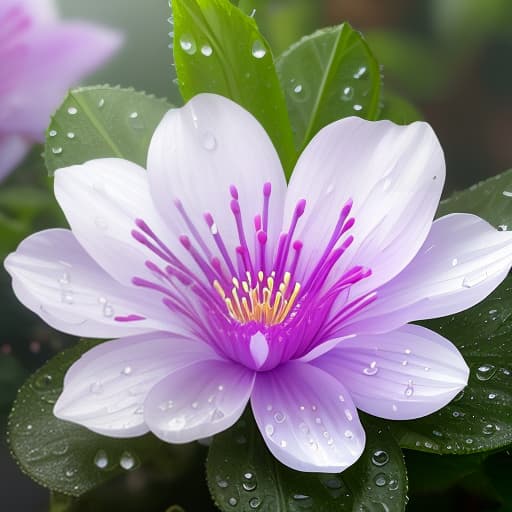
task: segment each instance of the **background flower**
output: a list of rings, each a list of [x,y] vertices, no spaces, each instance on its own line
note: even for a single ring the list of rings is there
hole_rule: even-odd
[[[23,158],[32,144],[44,141],[44,131],[49,122],[49,117],[59,104],[68,88],[99,66],[120,46],[121,39],[118,33],[88,23],[59,21],[53,0],[3,0],[0,6],[0,179],[6,176]]]

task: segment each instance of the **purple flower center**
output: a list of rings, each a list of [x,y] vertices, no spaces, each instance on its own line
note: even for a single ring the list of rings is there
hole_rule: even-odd
[[[265,183],[263,190],[263,209],[255,215],[253,227],[248,231],[244,227],[237,189],[234,185],[230,186],[230,207],[239,243],[231,255],[211,213],[207,212],[203,216],[215,244],[208,244],[188,214],[180,200],[176,199],[174,204],[189,232],[178,239],[197,265],[195,270],[185,263],[157,236],[144,220],[138,218],[132,236],[159,258],[158,263],[148,260],[145,264],[155,279],[132,278],[133,285],[150,289],[163,295],[163,303],[173,314],[181,316],[193,333],[213,346],[219,354],[253,369],[261,371],[269,370],[288,360],[301,357],[320,344],[334,337],[341,326],[351,317],[375,299],[376,293],[369,293],[349,300],[349,288],[371,274],[371,270],[358,265],[345,269],[337,279],[332,276],[334,267],[355,239],[346,233],[353,227],[355,220],[350,216],[352,200],[343,205],[331,236],[313,268],[299,281],[297,271],[303,249],[303,242],[295,238],[296,228],[306,208],[306,199],[297,202],[287,231],[281,233],[275,250],[271,251],[267,245],[269,228],[269,207],[271,196],[271,183]],[[143,318],[134,314],[124,317],[116,317],[116,321],[135,321]],[[253,240],[255,251],[249,249],[248,240]]]

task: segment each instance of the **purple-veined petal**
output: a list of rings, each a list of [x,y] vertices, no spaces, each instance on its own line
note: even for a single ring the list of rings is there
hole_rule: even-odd
[[[148,169],[152,195],[159,211],[177,233],[190,233],[182,216],[178,215],[173,201],[179,200],[188,216],[207,245],[216,253],[212,233],[217,231],[221,234],[232,257],[235,253],[235,247],[241,245],[231,207],[233,198],[230,192],[231,185],[236,186],[239,206],[245,231],[253,230],[252,224],[255,216],[262,213],[264,205],[263,186],[269,181],[272,187],[269,204],[269,232],[267,248],[271,252],[281,226],[284,196],[286,188],[284,174],[277,154],[266,132],[253,116],[231,100],[214,94],[199,94],[193,98],[182,108],[169,111],[164,118],[153,136],[148,155]],[[209,212],[215,222],[211,232],[202,216]],[[249,252],[253,252],[254,241],[251,237],[247,242]]]
[[[416,325],[407,325],[389,333],[377,335],[362,335],[343,341],[334,349],[311,363],[343,381],[358,408],[372,415],[388,419],[401,420],[418,418],[433,413],[446,405],[466,386],[469,375],[469,369],[458,350],[451,342],[434,332]]]
[[[53,327],[64,332],[81,336],[104,338],[121,336],[156,330],[166,330],[178,332],[184,332],[179,319],[171,316],[169,312],[154,295],[145,291],[126,287],[111,278],[83,249],[70,231],[62,229],[53,229],[34,234],[23,241],[15,252],[9,255],[5,262],[5,267],[12,277],[14,290],[19,300]],[[143,319],[135,321],[119,321],[115,318],[131,316],[138,315]]]
[[[113,437],[131,437],[144,434],[149,430],[144,421],[144,401],[153,387],[173,371],[199,361],[217,357],[206,344],[194,340],[174,337],[167,333],[155,332],[106,342],[95,347],[87,352],[71,366],[64,379],[64,388],[54,408],[55,415],[61,419],[77,423],[101,434]]]
[[[258,373],[251,399],[251,403],[256,421],[267,445],[274,456],[284,464],[299,471],[318,472],[340,472],[350,466],[360,457],[365,445],[365,433],[360,423],[356,409],[344,385],[337,379],[316,367],[303,363],[291,362],[268,372]]]
[[[22,137],[14,135],[4,135],[0,134],[0,181],[6,177],[18,164],[20,164],[30,148],[30,144]]]
[[[89,161],[87,163],[57,170],[55,174],[55,193],[58,201],[64,212],[74,234],[84,248],[108,273],[121,282],[129,284],[134,276],[149,275],[144,265],[147,259],[160,263],[158,257],[145,246],[134,239],[131,233],[136,227],[135,221],[139,218],[143,219],[162,240],[171,244],[186,260],[190,257],[181,247],[174,234],[170,233],[154,207],[149,190],[147,173],[144,169],[126,160],[108,158]]]
[[[16,83],[11,85],[8,92],[2,92],[2,103],[0,107],[0,131],[11,133],[19,133],[38,141],[44,140],[43,135],[51,114],[58,106],[69,88],[108,59],[120,47],[121,39],[118,33],[89,24],[74,22],[58,23],[50,23],[22,26],[23,34],[17,34],[22,54],[12,53],[13,64],[16,68]]]
[[[151,390],[144,404],[145,421],[152,432],[164,441],[175,443],[185,443],[211,436],[228,428],[236,422],[242,414],[247,403],[254,383],[254,373],[241,365],[226,361],[203,361],[183,368],[169,375]]]
[[[344,327],[343,332],[381,332],[393,329],[411,321],[440,317],[456,313],[469,308],[481,301],[493,291],[506,277],[512,264],[512,233],[499,231],[478,216],[467,214],[451,214],[436,220],[423,246],[411,263],[396,277],[377,291],[377,300],[353,319],[353,324]]]
[[[291,179],[285,203],[285,226],[292,216],[297,199],[305,197],[307,201],[306,211],[297,228],[296,237],[304,243],[303,252],[299,266],[299,275],[307,276],[311,272],[330,239],[342,208],[350,200],[354,201],[350,216],[355,218],[355,225],[349,232],[355,239],[336,268],[343,270],[357,264],[371,268],[372,276],[359,282],[352,291],[356,296],[387,281],[404,268],[419,250],[427,235],[438,204],[445,177],[445,168],[442,150],[434,133],[428,124],[419,122],[406,126],[400,126],[388,121],[369,122],[353,116],[333,123],[319,132],[302,153]],[[331,278],[339,277],[340,273],[334,271]]]

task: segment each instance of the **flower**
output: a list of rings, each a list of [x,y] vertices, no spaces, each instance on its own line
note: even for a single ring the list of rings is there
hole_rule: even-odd
[[[44,132],[53,111],[59,104],[68,88],[103,63],[120,46],[120,35],[111,31],[81,22],[62,22],[57,19],[56,11],[53,0],[2,0],[0,7],[0,125],[0,179],[4,178],[23,159],[31,144],[44,141]]]
[[[277,155],[265,131],[251,115],[229,99],[201,93],[182,108],[169,111],[153,135],[148,154],[148,171],[122,159],[100,159],[56,171],[55,194],[72,228],[43,231],[28,238],[5,260],[18,299],[53,327],[80,336],[120,339],[103,343],[84,354],[68,371],[54,414],[110,437],[137,436],[151,431],[166,442],[183,443],[213,435],[235,424],[250,400],[255,419],[269,449],[282,463],[301,471],[339,472],[356,461],[364,449],[365,434],[356,409],[387,419],[414,419],[443,408],[467,383],[469,369],[456,348],[439,334],[407,322],[456,313],[481,301],[504,279],[512,263],[512,233],[498,231],[476,215],[452,214],[433,221],[445,176],[443,153],[430,125],[420,122],[404,127],[386,121],[370,122],[354,117],[337,121],[320,131],[301,155],[288,187]]]

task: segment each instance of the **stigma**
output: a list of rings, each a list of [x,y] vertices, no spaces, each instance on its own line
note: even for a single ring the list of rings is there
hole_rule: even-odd
[[[255,322],[268,326],[280,324],[287,319],[296,303],[301,287],[299,281],[290,286],[291,272],[284,272],[281,282],[277,284],[275,280],[276,272],[272,271],[267,277],[261,269],[254,277],[250,272],[246,272],[246,280],[240,281],[236,276],[231,279],[232,286],[229,291],[224,288],[218,280],[214,280],[212,285],[226,305],[227,312],[231,318],[241,324]]]

